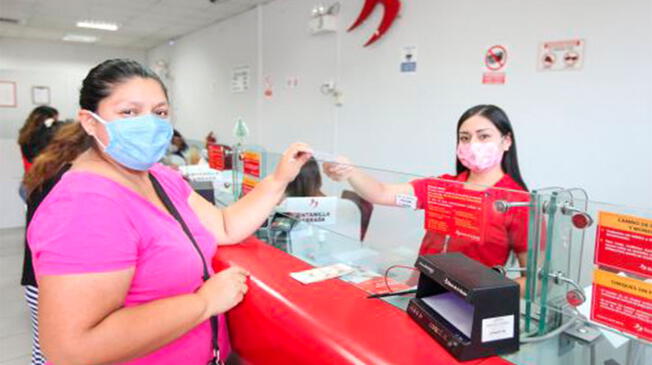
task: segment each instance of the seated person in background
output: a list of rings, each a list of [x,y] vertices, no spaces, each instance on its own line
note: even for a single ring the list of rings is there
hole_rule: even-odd
[[[314,157],[311,157],[301,169],[297,177],[293,181],[288,184],[284,194],[286,198],[289,197],[322,197],[326,196],[321,190],[322,182],[319,165],[318,164]]]
[[[174,168],[181,166],[192,165],[198,164],[200,162],[201,158],[196,148],[189,146],[185,139],[178,130],[174,129],[172,139],[166,155],[163,159],[163,163]]]
[[[189,147],[184,138],[178,130],[174,129],[172,138],[166,155],[164,159],[166,165],[177,166],[184,166],[188,164],[188,159]]]
[[[280,202],[289,197],[323,197],[327,196],[321,190],[322,182],[319,165],[312,156],[302,167],[296,178],[287,185],[284,195]],[[277,213],[273,213],[268,220],[256,233],[257,238],[265,241],[282,250],[287,252],[288,235],[292,228],[296,225],[297,221],[284,214]]]

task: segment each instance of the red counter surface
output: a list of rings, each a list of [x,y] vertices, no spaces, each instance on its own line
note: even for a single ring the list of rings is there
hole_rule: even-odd
[[[308,269],[312,266],[254,238],[250,238],[240,244],[231,246],[221,246],[213,262],[216,272],[234,264],[250,271],[249,291],[242,302],[228,313],[227,317],[233,348],[248,364],[456,364],[460,363],[423,330],[403,311],[379,299],[367,299],[365,292],[341,280],[333,279],[308,285],[302,284],[289,277],[289,273]],[[462,362],[468,364],[511,364],[498,357]]]

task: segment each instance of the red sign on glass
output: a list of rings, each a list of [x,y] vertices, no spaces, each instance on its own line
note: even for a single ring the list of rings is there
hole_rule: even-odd
[[[252,177],[260,178],[261,155],[259,153],[251,151],[245,151],[242,156],[243,164],[243,170],[245,175],[254,176]]]
[[[484,192],[465,189],[462,184],[440,180],[433,179],[428,181],[427,188],[427,199],[425,219],[425,229],[445,235],[469,239],[473,241],[482,241],[484,237],[485,197]]]
[[[652,341],[652,284],[631,278],[625,277],[603,270],[596,270],[594,274],[593,291],[591,307],[591,320],[621,331],[631,334],[647,341]]]
[[[604,266],[646,277],[652,278],[652,220],[638,217],[607,212],[600,212],[596,239],[595,260],[596,265]]]
[[[210,168],[221,171],[225,170],[225,155],[223,146],[216,145],[210,144],[207,149],[208,149],[208,153],[209,163]]]
[[[258,180],[254,178],[248,176],[244,176],[243,179],[241,187],[241,196],[243,196],[255,188],[258,183]]]

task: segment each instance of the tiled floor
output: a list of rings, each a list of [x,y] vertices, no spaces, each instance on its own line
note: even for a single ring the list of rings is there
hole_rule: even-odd
[[[29,364],[31,351],[31,328],[28,309],[23,296],[23,287],[19,284],[22,267],[23,253],[23,228],[17,229],[0,229],[0,365],[24,365]]]

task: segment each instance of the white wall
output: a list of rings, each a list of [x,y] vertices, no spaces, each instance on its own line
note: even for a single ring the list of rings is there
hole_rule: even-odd
[[[0,38],[0,80],[14,81],[17,85],[17,108],[0,108],[0,200],[3,208],[0,214],[0,228],[13,227],[24,224],[24,209],[17,193],[19,183],[22,177],[22,168],[19,149],[16,141],[19,129],[32,109],[37,106],[32,103],[31,86],[49,86],[51,91],[51,105],[59,110],[61,119],[74,118],[78,109],[79,90],[83,79],[91,68],[105,59],[123,57],[145,62],[145,51],[53,42]]]
[[[516,1],[428,0],[403,1],[402,13],[385,37],[371,47],[362,47],[380,22],[380,9],[358,30],[345,32],[362,7],[363,0],[342,1],[338,33],[313,36],[306,31],[312,2],[300,0],[278,0],[183,38],[173,46],[163,45],[149,52],[148,60],[165,59],[171,61],[178,127],[191,138],[201,138],[210,129],[218,131],[224,141],[232,141],[231,130],[235,117],[242,114],[253,133],[252,140],[279,152],[291,141],[304,140],[323,150],[346,154],[359,164],[432,175],[453,171],[455,125],[460,114],[467,108],[478,103],[496,103],[509,113],[515,128],[522,171],[530,188],[553,185],[585,187],[593,199],[652,208],[652,156],[647,148],[652,135],[652,19],[652,0],[632,0],[621,2],[598,2],[587,0]],[[580,71],[541,73],[536,67],[539,42],[577,38],[586,39],[584,68]],[[481,85],[483,55],[488,46],[498,43],[507,45],[509,53],[506,86]],[[245,94],[230,94],[229,88],[231,68],[243,64],[250,65],[259,84]],[[418,45],[418,74],[408,76],[398,72],[402,46]],[[318,93],[319,84],[330,79],[338,81],[344,93],[342,108],[335,107],[329,98]],[[261,79],[269,75],[274,83],[274,98],[263,98]],[[283,85],[288,76],[299,76],[299,88],[287,89]]]

